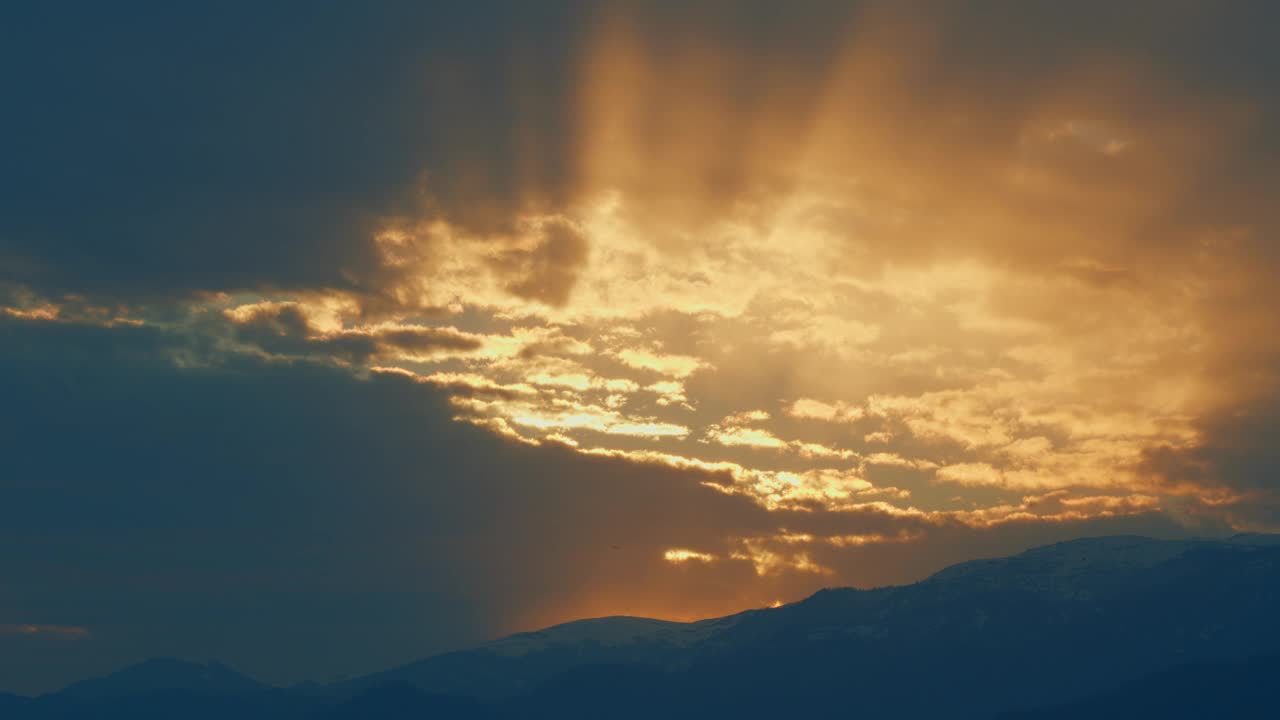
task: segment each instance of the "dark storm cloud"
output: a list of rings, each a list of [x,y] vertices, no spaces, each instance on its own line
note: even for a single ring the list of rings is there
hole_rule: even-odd
[[[6,111],[0,121],[6,168],[0,176],[0,279],[30,284],[46,294],[76,292],[135,298],[205,289],[328,287],[366,289],[380,269],[372,240],[376,218],[418,205],[424,172],[438,211],[462,220],[511,217],[520,180],[553,194],[563,183],[558,146],[567,105],[562,54],[569,51],[576,21],[571,6],[497,2],[455,4],[385,3],[361,8],[337,2],[260,4],[237,2],[181,7],[166,3],[130,2],[105,6],[81,3],[72,8],[25,2],[6,10],[0,45]],[[537,132],[539,157],[518,159],[520,133]]]

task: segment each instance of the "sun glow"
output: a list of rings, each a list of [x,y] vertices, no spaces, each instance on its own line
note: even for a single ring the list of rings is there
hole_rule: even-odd
[[[710,554],[686,549],[669,549],[662,554],[664,558],[668,563],[681,564],[692,562],[710,563],[716,560],[715,556]]]

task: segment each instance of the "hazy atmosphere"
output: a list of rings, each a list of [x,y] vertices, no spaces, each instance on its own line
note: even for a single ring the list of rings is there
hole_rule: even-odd
[[[797,601],[824,587],[909,584],[953,563],[1085,536],[1213,537],[1280,531],[1280,83],[1279,11],[1269,2],[743,2],[176,3],[9,3],[0,18],[0,608],[0,691],[35,695],[157,655],[222,661],[269,683],[329,682],[556,622],[615,614],[687,621]]]

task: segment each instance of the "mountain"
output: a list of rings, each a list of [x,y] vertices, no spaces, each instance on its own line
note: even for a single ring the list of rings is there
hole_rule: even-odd
[[[32,702],[31,698],[4,693],[0,693],[0,717],[6,717],[13,713],[25,708]]]
[[[1151,716],[1137,707],[1208,707],[1207,718],[1255,717],[1249,698],[1265,698],[1271,665],[1239,664],[1280,654],[1280,542],[1273,536],[1250,535],[1215,541],[1112,537],[1085,539],[1038,548],[1010,557],[961,563],[912,585],[864,590],[832,588],[790,605],[687,624],[620,616],[578,621],[442,655],[318,690],[269,690],[220,666],[198,666],[210,679],[183,663],[169,671],[130,669],[88,685],[89,689],[112,686],[116,699],[76,706],[68,692],[30,702],[10,715],[14,720],[168,717],[298,720],[418,717],[467,719],[604,718],[810,717],[853,718],[991,718],[1019,710],[1024,718],[1102,717],[1101,708],[1132,717]],[[164,684],[184,690],[156,692]]]
[[[1248,657],[1280,650],[1280,546],[1241,538],[1225,541],[1160,541],[1127,536],[1074,541],[1032,550],[1013,557],[960,564],[911,586],[870,590],[825,590],[799,603],[749,615],[685,655],[680,671],[669,676],[670,700],[687,707],[741,712],[753,717],[804,710],[810,716],[843,716],[856,707],[859,717],[987,717],[1004,709],[1066,702],[1187,661]]]
[[[106,676],[77,682],[60,691],[61,696],[85,700],[97,700],[128,697],[161,691],[187,691],[210,695],[238,695],[264,690],[267,686],[216,662],[206,664],[170,658],[153,658]]]
[[[426,718],[441,720],[454,718],[470,720],[486,720],[498,717],[496,710],[475,699],[462,696],[429,694],[403,682],[376,687],[315,716],[317,720],[365,720],[373,717],[379,720],[419,720]]]
[[[611,697],[632,699],[610,712],[658,713],[678,717],[733,710],[748,717],[792,713],[799,705],[812,715],[842,716],[853,702],[862,717],[928,717],[942,712],[959,717],[987,717],[1004,709],[1065,702],[1180,663],[1280,651],[1280,563],[1280,548],[1274,536],[1254,535],[1219,541],[1164,541],[1138,537],[1089,538],[1033,549],[1017,556],[960,563],[914,585],[867,590],[831,589],[791,605],[689,624],[614,617],[568,624],[429,659],[356,681],[348,687],[370,687],[386,681],[409,682],[427,691],[496,699],[514,716],[553,717],[571,707],[590,717]]]
[[[510,636],[467,650],[451,652],[343,683],[333,689],[343,695],[392,683],[406,683],[428,692],[466,695],[489,700],[506,698],[528,690],[560,674],[576,668],[594,665],[625,664],[664,665],[685,651],[713,637],[750,613],[736,615],[691,623],[683,623],[624,616],[586,619]]]
[[[1091,720],[1128,720],[1132,718],[1151,717],[1167,720],[1197,720],[1201,718],[1253,718],[1274,717],[1280,713],[1280,698],[1275,689],[1276,678],[1280,677],[1280,655],[1233,662],[1199,663],[1188,664],[1142,678],[1096,696],[1052,708],[1008,713],[1000,716],[1000,720],[1071,720],[1087,718]]]

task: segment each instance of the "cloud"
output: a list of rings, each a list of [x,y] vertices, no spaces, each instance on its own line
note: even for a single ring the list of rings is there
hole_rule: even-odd
[[[89,631],[82,627],[54,625],[22,624],[0,624],[0,636],[35,636],[66,640],[75,640],[89,637]]]
[[[501,633],[612,610],[669,617],[713,615],[804,594],[831,583],[881,583],[920,577],[956,555],[938,551],[933,534],[952,526],[880,511],[873,503],[846,511],[769,511],[750,498],[719,491],[723,471],[695,464],[654,463],[615,454],[588,454],[556,443],[528,446],[455,421],[448,400],[433,384],[385,371],[361,381],[350,370],[304,361],[284,364],[202,343],[199,335],[134,326],[104,326],[0,318],[0,385],[10,404],[0,424],[0,446],[9,468],[0,482],[0,524],[24,552],[3,557],[0,614],[21,624],[86,628],[85,645],[74,661],[0,644],[0,663],[12,689],[41,689],[155,654],[220,657],[276,683],[372,670]],[[860,554],[892,543],[781,549],[742,546],[735,538],[770,538],[794,532],[819,536],[913,533],[932,528],[912,561]],[[684,573],[663,558],[674,547],[724,558],[741,551],[755,560],[706,564]],[[1046,535],[1029,526],[982,542],[1015,549]],[[814,489],[842,481],[853,491],[865,483],[813,476]],[[1083,531],[1075,524],[1050,536]]]
[[[729,427],[722,429],[715,425],[709,433],[710,438],[714,441],[724,445],[779,449],[784,448],[786,443],[768,431],[756,428],[736,427]]]
[[[364,362],[381,357],[423,357],[440,354],[464,355],[481,349],[484,345],[483,338],[453,328],[387,323],[345,328],[340,319],[327,313],[324,308],[315,308],[295,302],[261,302],[227,309],[222,313],[232,323],[235,338],[269,353],[289,356],[334,357],[357,362]]]
[[[833,422],[840,421],[848,421],[860,419],[865,413],[861,407],[847,405],[842,402],[828,403],[808,398],[801,398],[794,401],[787,411],[789,415],[796,418],[821,420]]]
[[[502,274],[511,277],[506,286],[507,290],[518,297],[554,306],[563,306],[569,299],[579,270],[584,266],[588,256],[589,244],[578,228],[563,220],[551,220],[538,228],[538,237],[530,247],[504,250],[490,259],[491,265]]]
[[[597,377],[620,383],[609,398],[540,396],[538,413],[560,414],[549,398],[608,409],[635,426],[707,428],[735,393],[776,414],[767,425],[727,435],[726,454],[784,437],[815,459],[883,442],[886,452],[939,465],[990,465],[1019,487],[1098,483],[1111,466],[1124,483],[1144,449],[1185,444],[1190,422],[1241,389],[1207,368],[1236,356],[1274,324],[1261,308],[1275,264],[1271,117],[1279,105],[1268,78],[1277,53],[1256,31],[1275,11],[1260,3],[1144,14],[1091,4],[1066,10],[999,2],[999,24],[970,7],[811,2],[783,13],[762,3],[731,15],[710,4],[679,15],[654,7],[619,5],[584,14],[568,4],[537,13],[501,2],[495,10],[326,9],[300,30],[285,10],[266,14],[247,29],[235,9],[172,10],[127,22],[60,25],[39,9],[14,18],[24,40],[6,48],[19,68],[56,29],[110,64],[47,63],[47,77],[12,78],[22,110],[5,118],[20,138],[0,241],[6,285],[32,292],[5,315],[68,319],[75,293],[95,306],[132,305],[128,319],[174,314],[164,297],[213,291],[272,298],[279,308],[237,325],[234,336],[271,354],[486,376],[491,383],[595,392]],[[513,321],[557,324],[559,339],[525,344],[527,365],[467,360],[500,353],[490,340]],[[209,42],[139,42],[177,25],[235,37],[245,52],[216,64]],[[683,381],[656,400],[640,398],[625,383],[658,386],[629,368]],[[828,429],[787,425],[823,413],[850,423],[862,444]],[[533,363],[532,358],[582,356],[580,369]],[[1004,454],[1037,437],[1050,444],[1042,454]],[[428,313],[459,320],[452,328],[424,324]],[[157,67],[186,68],[179,85]]]
[[[1243,408],[1234,408],[1201,420],[1196,442],[1180,447],[1165,445],[1148,448],[1144,454],[1142,469],[1156,479],[1165,491],[1187,496],[1179,511],[1187,514],[1194,523],[1212,526],[1225,519],[1240,530],[1272,530],[1280,523],[1280,452],[1274,440],[1280,430],[1280,412],[1274,398],[1263,398]]]
[[[563,43],[552,40],[582,24],[567,7],[534,10],[502,1],[482,8],[307,8],[307,23],[296,22],[302,5],[286,4],[251,16],[244,7],[158,8],[141,6],[87,11],[71,19],[33,6],[9,18],[16,34],[3,50],[4,68],[39,67],[41,72],[4,72],[19,110],[0,121],[4,137],[25,139],[10,146],[0,209],[0,279],[30,284],[47,293],[80,292],[133,300],[188,295],[194,291],[333,288],[375,296],[394,273],[383,267],[374,238],[382,217],[420,208],[424,178],[434,211],[471,227],[507,225],[533,187],[554,198],[569,180],[560,160],[568,104]],[[76,51],[48,58],[53,38]],[[215,37],[236,45],[233,55]]]
[[[692,561],[703,562],[712,562],[716,560],[716,557],[708,553],[703,553],[691,550],[678,548],[667,550],[663,553],[663,557],[667,562],[679,564]]]
[[[652,371],[662,375],[678,378],[685,378],[705,366],[705,362],[695,357],[654,352],[648,350],[627,348],[618,352],[617,357],[621,362],[633,368]]]

